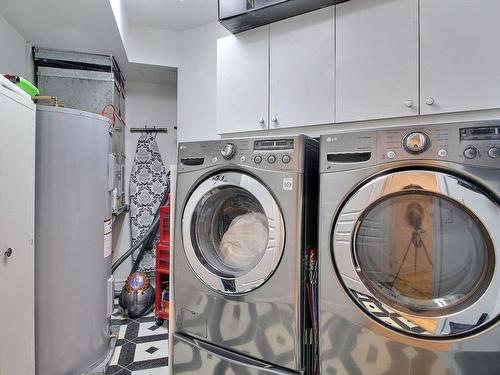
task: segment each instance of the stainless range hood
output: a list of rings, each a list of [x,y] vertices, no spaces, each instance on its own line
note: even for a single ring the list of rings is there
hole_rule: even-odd
[[[219,20],[221,24],[234,34],[291,17],[346,1],[348,0],[218,0]]]

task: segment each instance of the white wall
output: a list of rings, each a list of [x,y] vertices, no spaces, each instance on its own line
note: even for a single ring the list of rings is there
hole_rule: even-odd
[[[229,35],[228,31],[216,21],[185,31],[174,31],[158,28],[140,27],[129,25],[123,0],[109,0],[121,37],[122,43],[126,51],[129,63],[178,68],[178,141],[193,141],[218,139],[216,127],[216,93],[217,71],[217,39]]]
[[[128,61],[132,63],[136,63],[154,65],[175,68],[179,67],[180,63],[179,52],[179,33],[177,32],[164,29],[129,26],[126,49],[127,53]]]
[[[168,134],[158,133],[156,140],[158,144],[164,165],[168,171],[170,165],[176,163],[177,134],[174,128],[177,120],[177,87],[173,85],[166,85],[128,81],[126,81],[126,133],[125,137],[126,141],[125,150],[126,155],[125,174],[127,204],[128,202],[128,192],[130,175],[138,139],[141,133],[130,133],[128,129],[132,127],[142,127],[146,126],[168,127]],[[113,231],[113,260],[118,259],[130,246],[130,216],[128,212],[121,215],[115,223]],[[128,258],[115,273],[116,285],[121,287],[129,273],[132,265],[131,258]]]
[[[34,68],[31,59],[31,45],[9,24],[5,18],[0,13],[0,73],[7,73],[19,75],[33,82],[34,72]]]
[[[218,139],[216,123],[216,99],[217,67],[217,39],[230,34],[227,30],[217,22],[213,22],[181,33],[179,47],[181,64],[178,73],[178,142]]]

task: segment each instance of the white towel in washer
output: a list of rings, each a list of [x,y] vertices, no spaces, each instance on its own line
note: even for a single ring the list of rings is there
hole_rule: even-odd
[[[229,266],[243,270],[257,263],[266,249],[268,240],[268,229],[267,218],[264,214],[255,212],[237,216],[231,223],[228,229],[224,234],[219,247],[219,253],[222,261]]]

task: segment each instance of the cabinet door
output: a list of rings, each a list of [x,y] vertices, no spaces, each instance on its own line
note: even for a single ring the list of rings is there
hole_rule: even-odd
[[[2,93],[3,87],[0,86],[0,115],[2,119],[0,142],[0,303],[0,374],[35,374],[34,330],[34,217],[35,155],[35,115],[34,106],[26,107]]]
[[[357,0],[338,4],[336,10],[336,122],[342,122],[395,117],[413,116],[419,114],[418,79],[418,0]]]
[[[219,133],[228,133],[268,129],[268,107],[269,51],[269,25],[235,35],[231,35],[218,40],[217,59],[217,117]]]
[[[421,113],[426,114],[500,108],[500,0],[420,0],[421,14]]]
[[[270,127],[275,128],[334,123],[334,117],[334,6],[323,9],[275,23],[270,25]]]

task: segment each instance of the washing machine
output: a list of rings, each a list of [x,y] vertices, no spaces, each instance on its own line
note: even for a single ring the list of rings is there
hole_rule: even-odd
[[[305,289],[308,247],[316,246],[317,233],[318,165],[318,141],[302,136],[276,138],[240,139],[179,144],[174,243],[174,295],[173,374],[291,374],[304,373],[311,359],[311,346],[308,340],[311,324]]]
[[[500,121],[488,121],[367,130],[321,136],[320,144],[320,194],[319,297],[321,374],[398,374],[497,374],[500,367],[500,205]]]

